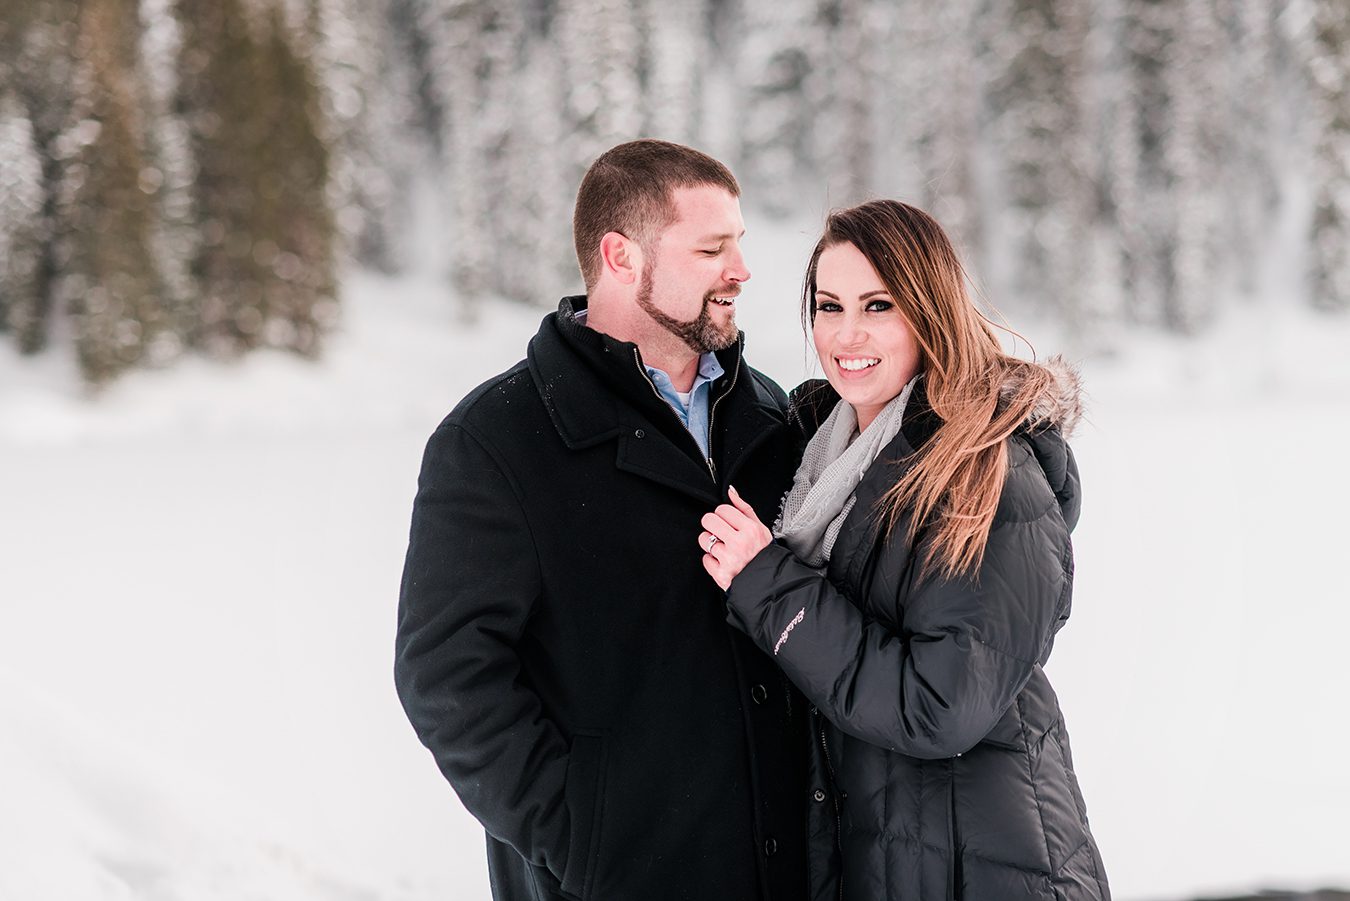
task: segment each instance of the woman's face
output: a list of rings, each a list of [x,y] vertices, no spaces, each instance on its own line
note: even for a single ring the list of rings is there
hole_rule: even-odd
[[[840,243],[823,250],[817,265],[813,340],[829,384],[856,410],[860,430],[864,430],[920,369],[919,347],[899,308],[865,256],[853,244]]]

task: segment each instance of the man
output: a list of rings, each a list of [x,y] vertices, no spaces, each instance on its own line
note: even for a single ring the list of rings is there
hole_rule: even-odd
[[[401,593],[395,677],[409,719],[465,805],[486,827],[490,878],[495,899],[603,899],[607,901],[799,899],[805,896],[805,723],[807,711],[772,662],[726,623],[724,596],[700,564],[699,519],[727,496],[729,484],[759,510],[774,511],[797,462],[781,389],[744,363],[734,306],[749,273],[742,256],[739,186],[724,165],[686,146],[645,139],[615,147],[597,159],[582,181],[574,213],[574,237],[588,295],[564,298],[530,342],[527,359],[468,394],[431,437],[423,463]]]

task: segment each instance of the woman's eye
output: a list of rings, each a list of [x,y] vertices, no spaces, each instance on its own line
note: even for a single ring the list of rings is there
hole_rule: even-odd
[[[890,309],[894,306],[892,302],[887,300],[873,300],[868,303],[866,310],[874,312],[883,312]]]
[[[840,311],[842,309],[838,303],[831,301],[818,301],[816,305],[817,312],[824,312],[831,313]]]

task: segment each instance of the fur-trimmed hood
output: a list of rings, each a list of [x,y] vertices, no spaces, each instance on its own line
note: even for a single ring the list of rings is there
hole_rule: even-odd
[[[1037,364],[1052,375],[1053,381],[1042,394],[1027,420],[1028,426],[1033,429],[1043,426],[1054,426],[1066,438],[1071,436],[1082,418],[1084,409],[1081,377],[1076,367],[1057,354]],[[1004,382],[1001,391],[1002,398],[1009,398],[1018,388],[1025,370],[1015,369]]]
[[[1060,506],[1066,524],[1071,531],[1074,527],[1081,511],[1081,485],[1076,464],[1067,440],[1083,416],[1083,407],[1081,379],[1076,369],[1061,357],[1055,355],[1039,365],[1052,374],[1053,380],[1046,388],[1027,420],[1026,428],[1019,431],[1041,469]],[[1011,392],[1017,383],[1011,380],[1004,384],[1004,392]]]

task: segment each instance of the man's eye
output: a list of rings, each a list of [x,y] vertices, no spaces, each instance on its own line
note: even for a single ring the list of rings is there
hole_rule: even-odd
[[[705,249],[700,252],[706,255],[710,255],[714,256],[719,254],[721,252],[721,248],[717,248],[715,249]]]

